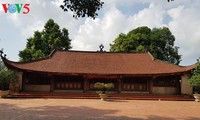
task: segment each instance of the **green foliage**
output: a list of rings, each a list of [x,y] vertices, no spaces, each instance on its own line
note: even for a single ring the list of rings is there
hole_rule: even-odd
[[[53,21],[55,20],[49,19],[45,25],[43,31],[35,31],[33,37],[28,38],[27,41],[26,48],[23,50],[19,52],[20,61],[25,61],[34,60],[47,56],[55,49],[67,50],[71,48],[71,41],[69,37],[68,36],[69,34],[67,29],[65,28],[64,27],[61,31],[58,24]]]
[[[194,88],[194,90],[196,93],[200,93],[200,64],[198,64],[195,69],[192,73],[192,77],[191,75],[190,79],[188,79],[188,82],[190,86]]]
[[[139,27],[130,31],[127,35],[122,33],[115,39],[113,44],[110,44],[110,51],[113,52],[144,52],[148,50],[150,52],[151,52],[154,57],[161,60],[167,61],[174,64],[179,64],[181,60],[181,55],[178,54],[178,47],[174,45],[175,38],[172,34],[169,29],[165,27],[161,28],[155,28],[151,30],[150,28],[143,26],[145,27]]]
[[[106,94],[109,92],[107,91],[111,89],[114,88],[114,84],[112,83],[106,83],[96,82],[94,85],[94,89],[95,87],[98,91],[96,92],[99,94]]]
[[[74,18],[85,17],[87,15],[88,17],[92,17],[94,19],[98,16],[97,11],[101,9],[104,3],[105,2],[101,2],[101,0],[63,0],[63,4],[59,6],[65,11],[69,11],[69,10],[73,12],[74,13],[73,16]],[[175,0],[167,0],[168,2],[173,1]]]
[[[74,18],[85,17],[87,15],[88,17],[92,17],[94,19],[98,16],[97,11],[98,9],[99,11],[104,3],[100,1],[102,0],[63,0],[63,4],[60,7],[65,11],[69,11],[69,10],[73,12],[74,13],[73,16]]]
[[[7,69],[2,60],[1,59],[0,57],[0,71],[5,70]]]
[[[0,89],[3,90],[8,90],[9,88],[9,83],[14,82],[19,79],[18,78],[18,77],[14,71],[8,70],[1,70],[0,73]]]
[[[200,62],[192,72],[192,76],[200,76]]]

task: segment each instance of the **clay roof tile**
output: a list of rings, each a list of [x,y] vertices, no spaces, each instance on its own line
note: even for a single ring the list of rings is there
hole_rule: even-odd
[[[177,65],[171,64],[158,60],[154,59],[152,55],[149,53],[110,53],[106,52],[102,53],[98,52],[92,52],[70,51],[54,51],[50,56],[45,58],[33,61],[25,62],[15,62],[7,60],[8,59],[3,58],[3,60],[6,65],[7,66],[12,69],[16,69],[24,71],[35,71],[39,72],[60,73],[64,73],[71,74],[69,73],[80,74],[125,74],[138,75],[169,74],[177,73],[186,72],[194,68],[194,66],[182,67]]]

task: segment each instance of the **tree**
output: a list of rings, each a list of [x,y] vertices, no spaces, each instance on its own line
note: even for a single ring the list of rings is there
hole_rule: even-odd
[[[192,75],[188,80],[189,85],[192,87],[193,87],[195,93],[200,93],[200,63],[198,63],[198,64],[192,73]]]
[[[101,9],[104,3],[105,2],[101,2],[101,0],[63,0],[63,4],[59,6],[65,11],[69,11],[69,10],[73,12],[74,13],[73,16],[74,18],[85,17],[87,15],[88,17],[92,17],[94,19],[98,16],[97,11]],[[175,0],[167,0],[168,2],[173,1]]]
[[[157,29],[158,28],[153,29],[151,33],[151,36],[150,40],[151,38],[150,52],[152,52],[152,53],[155,58],[160,59],[165,61],[169,61],[171,63],[175,64],[179,64],[181,60],[181,55],[178,54],[178,51],[179,47],[175,46],[174,45],[175,39],[174,34],[173,36],[171,32],[168,28],[164,27],[165,28],[161,28]]]
[[[1,49],[0,52],[0,71],[5,70],[7,70],[7,68],[3,62],[1,58],[2,55],[3,57],[3,49]]]
[[[5,70],[7,69],[2,60],[1,59],[0,57],[0,71]]]
[[[64,11],[68,11],[69,10],[75,13],[73,15],[74,18],[85,17],[87,15],[88,17],[92,17],[94,20],[96,17],[97,15],[98,17],[97,10],[100,10],[102,6],[105,3],[100,1],[102,0],[64,0],[62,5],[60,6]]]
[[[18,79],[18,77],[16,73],[15,72],[8,69],[3,62],[1,58],[3,55],[3,49],[1,49],[0,52],[0,90],[8,90],[9,88],[9,84],[13,82],[16,82]]]
[[[18,76],[17,75],[14,71],[8,70],[1,70],[0,73],[0,89],[3,90],[8,90],[9,88],[9,84],[12,82],[14,82],[18,80]]]
[[[111,52],[143,52],[147,51],[151,52],[154,57],[161,60],[167,61],[174,64],[179,64],[181,60],[181,55],[178,54],[178,47],[174,45],[175,38],[172,34],[169,29],[165,27],[161,28],[155,28],[151,30],[150,28],[146,27],[139,27],[135,29],[134,29],[127,34],[127,35],[122,33],[115,39],[113,44],[109,45],[111,46],[110,49]]]
[[[26,48],[23,50],[19,52],[20,61],[25,61],[34,60],[47,56],[55,49],[67,50],[71,48],[71,40],[68,36],[69,34],[67,29],[65,28],[64,27],[61,31],[58,24],[53,21],[55,20],[49,19],[45,25],[43,31],[35,31],[33,37],[28,38],[27,41]]]

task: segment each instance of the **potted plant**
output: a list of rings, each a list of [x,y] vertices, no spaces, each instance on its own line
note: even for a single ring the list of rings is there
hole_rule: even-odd
[[[107,97],[108,91],[109,90],[113,88],[114,88],[114,84],[112,83],[105,83],[97,82],[94,84],[94,88],[98,89],[97,90],[97,94],[98,93],[102,101],[105,101]]]
[[[15,82],[17,79],[18,81],[18,76],[16,75],[14,71],[6,70],[1,70],[0,73],[0,96],[3,97],[7,97],[7,96],[9,93],[9,84]]]
[[[193,87],[194,92],[193,96],[194,96],[196,102],[200,102],[200,65],[199,63],[193,72],[192,75],[189,79],[188,82],[191,87]]]

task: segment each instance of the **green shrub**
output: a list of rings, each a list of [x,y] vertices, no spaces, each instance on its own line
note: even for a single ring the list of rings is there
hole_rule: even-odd
[[[9,89],[9,85],[11,82],[15,82],[18,78],[18,77],[15,73],[14,71],[6,70],[1,70],[0,73],[0,89],[3,90],[8,90]]]
[[[98,89],[97,90],[97,93],[100,94],[106,94],[109,92],[107,91],[113,88],[114,88],[114,84],[112,83],[104,83],[98,82],[94,84],[94,88]]]
[[[192,71],[192,75],[188,80],[188,82],[191,87],[193,87],[195,93],[200,93],[200,65],[199,63],[193,72]]]

